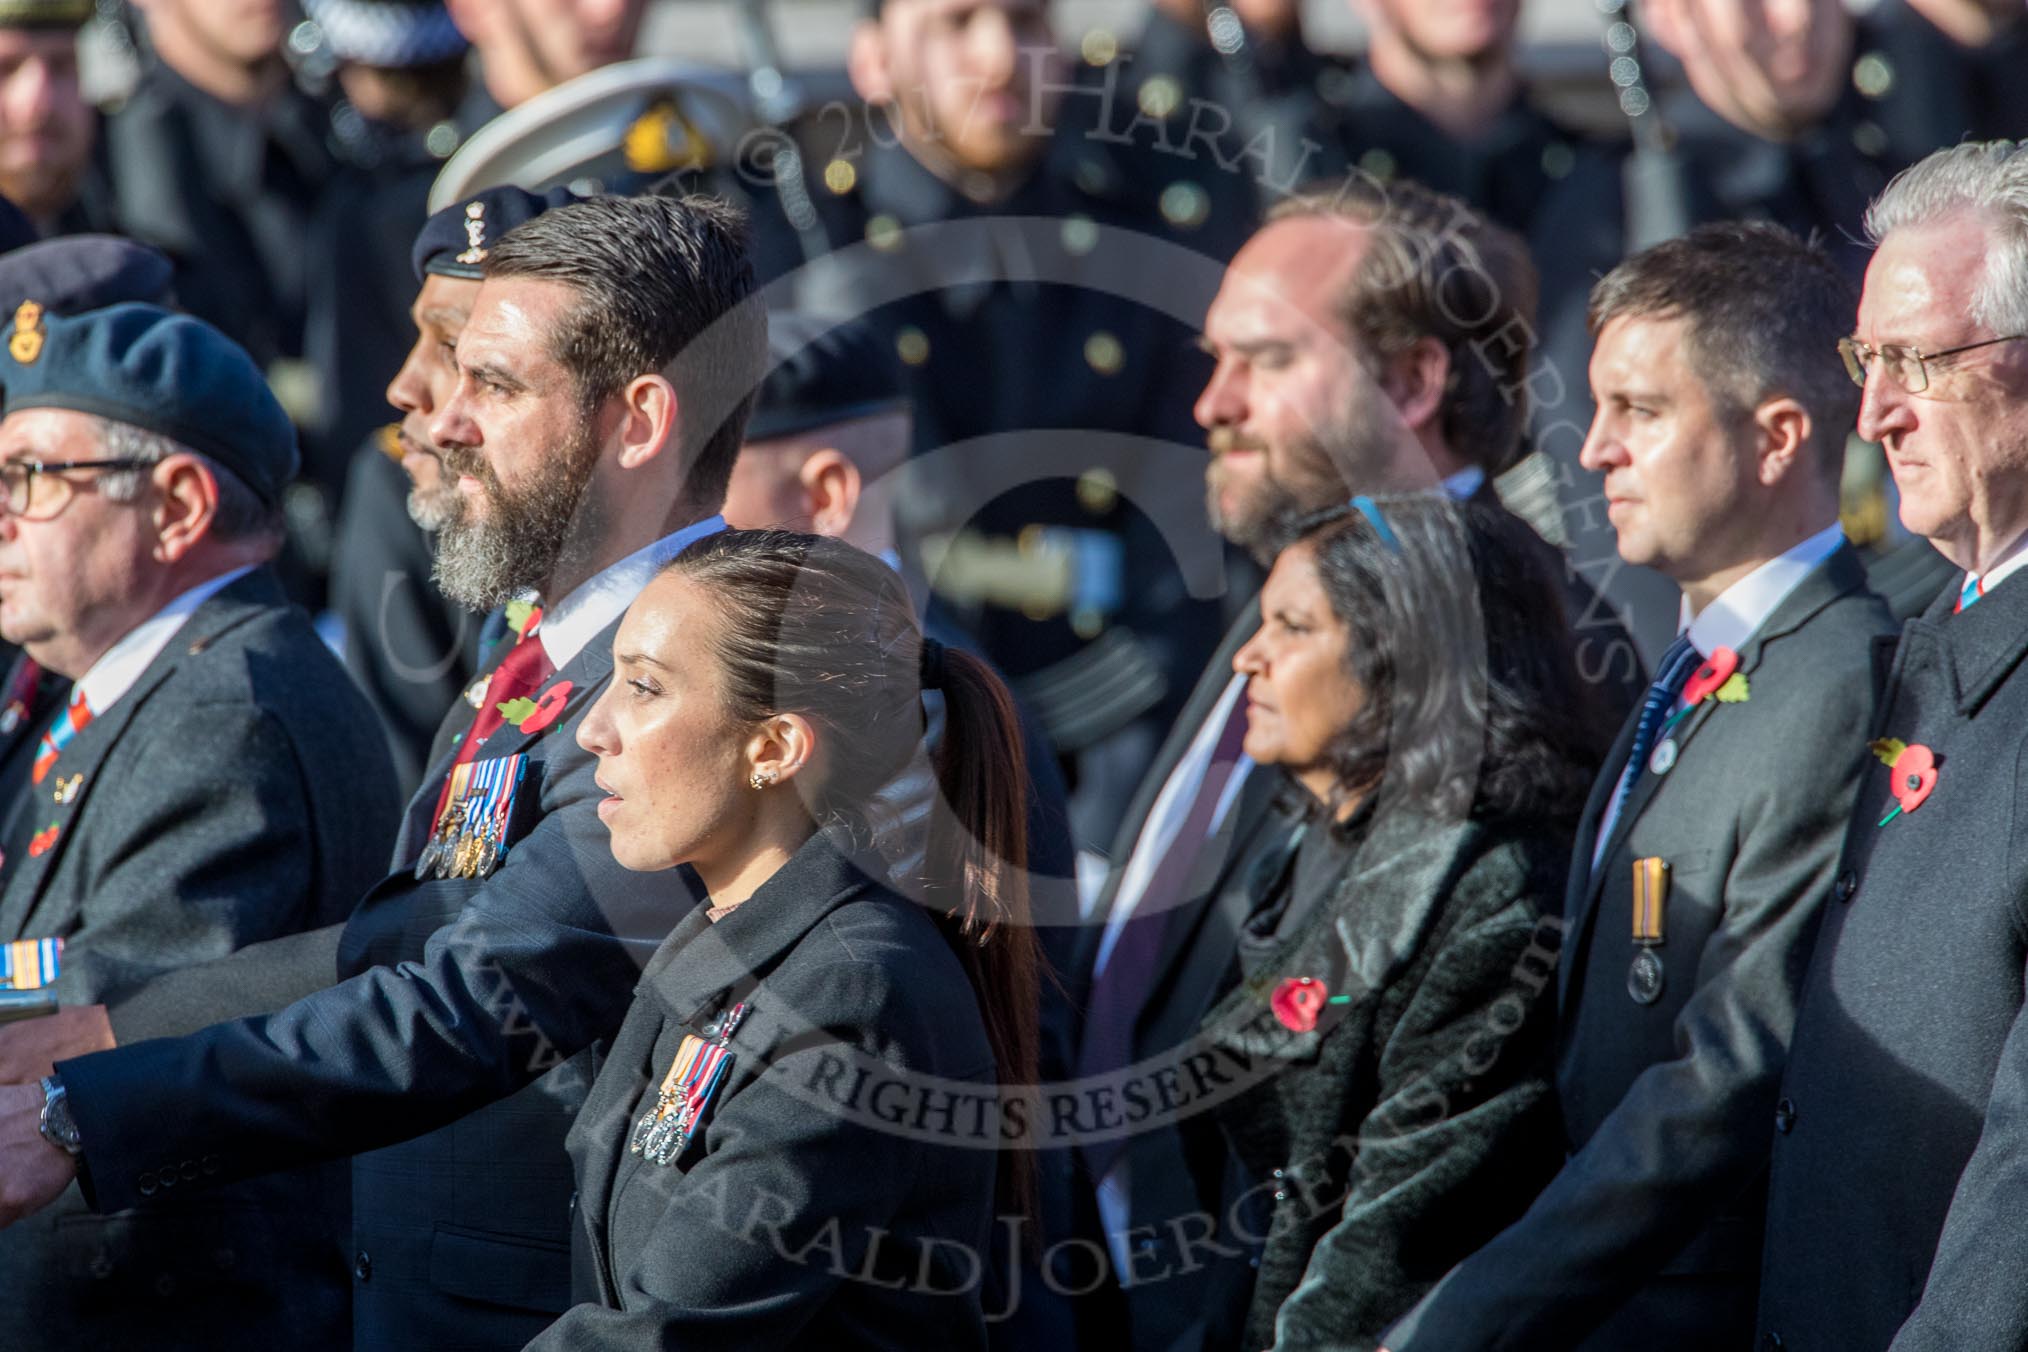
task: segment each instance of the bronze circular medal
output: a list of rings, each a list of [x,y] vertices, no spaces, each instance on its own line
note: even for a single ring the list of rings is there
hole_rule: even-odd
[[[1636,953],[1629,970],[1627,981],[1628,992],[1634,1001],[1643,1005],[1650,1005],[1660,998],[1665,982],[1664,966],[1658,954],[1652,948],[1642,948]]]
[[[437,838],[432,837],[425,845],[414,867],[414,877],[419,882],[425,880],[434,869],[442,852],[442,846]]]

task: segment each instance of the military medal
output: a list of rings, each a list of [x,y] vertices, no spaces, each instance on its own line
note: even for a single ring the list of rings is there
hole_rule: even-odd
[[[506,857],[509,849],[507,838],[515,798],[527,768],[528,758],[525,753],[456,765],[448,776],[443,810],[415,868],[419,882],[426,876],[476,878],[488,877]]]
[[[60,972],[64,940],[59,938],[21,940],[0,945],[0,989],[27,990],[39,989],[55,982]]]
[[[1628,973],[1627,986],[1630,995],[1637,1004],[1650,1005],[1660,998],[1665,982],[1665,969],[1657,949],[1665,940],[1665,922],[1670,866],[1661,857],[1644,857],[1633,861],[1632,939],[1637,949]]]
[[[83,777],[82,772],[58,779],[52,791],[53,801],[60,805],[68,804],[75,798],[81,787]]]
[[[748,1009],[744,1002],[736,1005],[702,1035],[686,1034],[661,1085],[654,1106],[638,1120],[630,1141],[630,1151],[659,1166],[667,1166],[680,1156],[733,1063],[728,1041]]]
[[[479,677],[464,693],[464,699],[474,710],[483,709],[485,701],[485,696],[491,680],[491,673]]]

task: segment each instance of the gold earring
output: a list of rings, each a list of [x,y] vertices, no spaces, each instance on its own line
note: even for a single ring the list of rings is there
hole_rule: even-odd
[[[756,769],[750,776],[749,782],[751,787],[757,791],[772,785],[775,779],[773,772],[769,772],[764,775],[762,771]]]

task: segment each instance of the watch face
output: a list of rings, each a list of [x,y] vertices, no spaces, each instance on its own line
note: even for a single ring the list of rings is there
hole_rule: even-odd
[[[69,1110],[66,1093],[60,1083],[45,1079],[44,1085],[46,1097],[39,1124],[40,1133],[53,1144],[73,1155],[80,1153],[81,1145],[78,1132]]]

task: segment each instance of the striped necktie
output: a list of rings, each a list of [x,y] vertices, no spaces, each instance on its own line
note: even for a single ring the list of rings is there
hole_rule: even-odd
[[[1983,595],[1983,579],[1969,573],[1961,587],[1958,600],[1953,613],[1960,613],[1975,604]]]
[[[1601,845],[1609,836],[1639,776],[1645,769],[1648,756],[1659,730],[1690,674],[1704,659],[1685,633],[1679,636],[1665,652],[1658,664],[1656,677],[1645,697],[1629,754],[1606,817],[1602,821],[1599,839]]]
[[[74,736],[92,721],[93,712],[82,688],[75,688],[67,705],[41,738],[38,754],[32,768],[32,782],[39,785],[57,762],[61,752]]]

